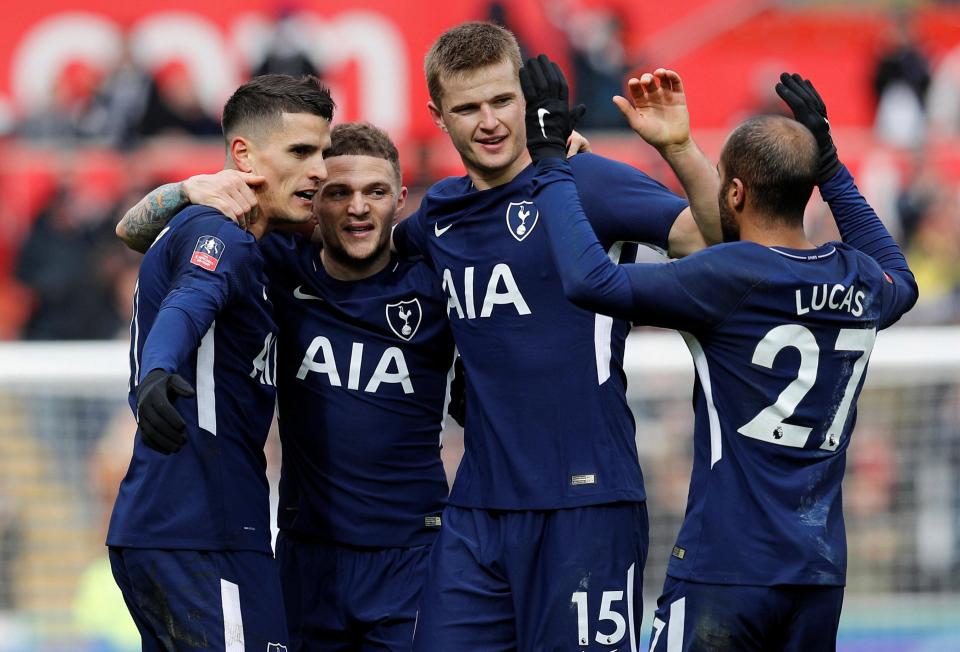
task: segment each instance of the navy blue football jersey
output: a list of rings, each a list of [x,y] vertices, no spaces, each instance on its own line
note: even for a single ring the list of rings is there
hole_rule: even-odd
[[[440,455],[440,439],[454,347],[445,311],[446,303],[434,274],[421,262],[393,260],[376,275],[356,282],[340,281],[328,275],[319,260],[319,246],[296,236],[270,234],[262,241],[280,335],[278,350],[278,388],[279,426],[283,450],[278,527],[301,535],[357,547],[410,547],[432,543],[441,523],[440,513],[446,501],[447,483]]]
[[[158,237],[144,257],[134,297],[130,355],[131,370],[129,404],[136,411],[136,384],[151,370],[159,368],[182,376],[196,389],[196,398],[179,398],[174,405],[187,423],[187,445],[169,457],[147,448],[137,436],[131,465],[120,487],[110,523],[107,545],[124,547],[211,550],[253,550],[270,552],[269,493],[263,449],[275,408],[275,326],[266,292],[263,259],[255,239],[214,209],[191,206],[178,214]]]
[[[590,306],[630,318],[639,323],[681,329],[696,367],[694,461],[686,514],[667,572],[677,578],[722,584],[806,584],[841,585],[845,582],[846,548],[841,499],[845,457],[856,418],[856,404],[877,332],[895,322],[916,301],[916,287],[900,252],[844,171],[822,190],[840,223],[866,208],[871,220],[859,223],[858,231],[875,230],[866,249],[895,262],[885,269],[869,254],[837,241],[808,251],[770,247],[747,241],[717,245],[672,263],[617,266],[610,264],[582,211],[575,217],[576,194],[569,168],[558,159],[542,164],[537,194],[558,259],[571,262],[561,267],[571,297]]]
[[[474,189],[469,177],[450,178],[432,186],[417,212],[394,229],[394,245],[403,253],[421,253],[441,280],[447,296],[446,308],[468,380],[465,450],[449,500],[458,506],[491,509],[552,509],[646,499],[635,444],[635,424],[626,402],[622,355],[629,323],[575,307],[566,299],[550,253],[548,239],[532,196],[535,167],[530,165],[508,184],[482,191]],[[634,168],[587,153],[571,159],[584,208],[610,256],[619,259],[623,241],[644,242],[666,249],[669,230],[686,203]]]

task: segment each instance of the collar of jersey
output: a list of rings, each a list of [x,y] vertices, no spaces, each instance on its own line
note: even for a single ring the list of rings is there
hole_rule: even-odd
[[[323,287],[330,289],[342,288],[346,290],[368,285],[372,287],[377,285],[383,280],[394,275],[402,264],[402,262],[395,254],[391,254],[391,257],[386,266],[381,270],[371,276],[362,279],[354,280],[342,280],[332,277],[326,270],[320,261],[318,248],[318,255],[314,258],[313,265],[317,282]]]
[[[484,212],[498,206],[508,198],[512,201],[530,201],[532,197],[532,187],[530,183],[536,172],[536,166],[532,164],[525,168],[509,182],[486,190],[477,190],[469,176],[449,178],[434,185],[428,192],[424,202],[428,207],[428,212],[433,221],[440,220],[458,219],[471,213]]]
[[[827,258],[835,254],[837,249],[835,243],[827,243],[814,249],[798,249],[776,246],[767,247],[772,251],[789,258],[798,260],[811,261],[819,260]]]

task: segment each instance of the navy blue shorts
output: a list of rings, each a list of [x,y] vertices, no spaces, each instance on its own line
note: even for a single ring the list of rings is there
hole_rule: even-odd
[[[752,586],[705,584],[676,579],[668,576],[654,616],[650,652],[772,652],[835,652],[844,587],[811,585]]]
[[[306,541],[281,531],[276,545],[290,634],[291,652],[383,651],[407,652],[411,649],[418,604],[430,550],[429,546],[409,548],[359,549],[312,541]]]
[[[202,649],[217,652],[286,652],[288,640],[277,567],[271,555],[252,551],[206,551],[139,549],[110,547],[109,554],[113,574],[140,634],[144,652]]]
[[[623,503],[548,511],[501,511],[465,509],[447,505],[443,525],[431,556],[414,643],[416,652],[495,652],[511,650],[605,650],[636,651],[642,610],[642,574],[648,546],[648,523],[645,503]]]

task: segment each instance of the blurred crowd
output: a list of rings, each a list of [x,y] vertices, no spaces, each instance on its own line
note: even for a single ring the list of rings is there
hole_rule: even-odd
[[[876,105],[874,132],[880,142],[904,152],[906,163],[898,176],[895,172],[886,175],[895,183],[875,189],[874,199],[897,234],[920,285],[922,298],[908,321],[914,323],[956,323],[960,318],[960,211],[957,170],[946,170],[937,164],[937,146],[943,141],[955,143],[960,131],[960,45],[935,65],[930,60],[912,30],[908,15],[895,21],[886,45],[878,54],[871,79]]]
[[[85,340],[124,337],[130,317],[130,304],[140,257],[126,250],[114,236],[114,227],[125,211],[156,186],[195,173],[219,169],[222,159],[222,141],[219,117],[205,110],[190,70],[183,62],[174,60],[150,71],[136,63],[128,43],[111,69],[104,72],[78,60],[61,69],[45,108],[22,117],[4,140],[15,152],[27,148],[48,149],[60,159],[63,151],[78,151],[77,159],[64,162],[27,197],[38,206],[27,216],[8,204],[2,207],[10,221],[0,235],[13,245],[6,256],[0,244],[0,339],[49,340]],[[272,73],[321,75],[294,37],[297,32],[289,16],[280,15],[260,63],[249,72],[253,75]],[[84,151],[94,160],[105,151],[116,153],[104,167],[89,166]],[[206,165],[191,160],[197,153]]]
[[[0,229],[0,339],[71,340],[123,337],[129,316],[129,300],[139,258],[124,249],[112,234],[115,223],[149,189],[189,174],[218,168],[219,118],[205,110],[188,67],[175,60],[150,71],[137,64],[128,45],[110,70],[102,71],[77,61],[62,69],[45,108],[20,118],[3,141],[3,146],[50,153],[74,150],[80,154],[57,169],[42,191],[14,187],[0,206],[5,224]],[[854,170],[862,188],[907,252],[921,287],[921,301],[906,321],[913,323],[960,323],[960,180],[960,157],[951,145],[960,141],[960,46],[933,62],[911,29],[910,18],[897,16],[883,45],[877,50],[871,78],[854,82],[873,87],[875,124],[837,131],[842,156],[849,133],[859,134]],[[622,89],[625,77],[648,64],[625,40],[626,17],[613,4],[551,3],[549,15],[564,36],[574,101],[591,107],[581,127],[600,154],[623,135],[624,121],[608,98]],[[291,17],[279,16],[263,58],[248,73],[323,74],[300,41]],[[111,181],[82,171],[89,166],[88,147],[120,157]],[[786,109],[772,93],[771,75],[762,75],[752,112],[780,112]],[[823,205],[811,202],[809,229],[822,240],[835,237]],[[670,172],[649,152],[632,161],[675,188]],[[507,3],[488,2],[485,17],[515,28]],[[413,143],[416,159],[429,158],[429,145]],[[23,186],[24,180],[12,175],[5,185]],[[173,165],[156,164],[158,157],[178,162]],[[19,203],[9,197],[27,194]],[[422,177],[414,186],[430,183]]]
[[[92,144],[127,151],[152,138],[166,136],[197,138],[220,138],[221,132],[218,115],[213,115],[205,108],[198,91],[197,81],[184,61],[173,59],[149,70],[137,62],[128,38],[110,70],[103,70],[81,60],[72,61],[63,67],[55,81],[46,107],[22,118],[13,128],[14,134],[29,141],[59,147]],[[322,76],[308,55],[293,14],[281,13],[274,24],[261,58],[248,72],[252,76],[270,73]]]

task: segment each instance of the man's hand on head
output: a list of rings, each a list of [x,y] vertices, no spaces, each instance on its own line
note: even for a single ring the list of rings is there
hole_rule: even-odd
[[[208,206],[217,210],[237,223],[241,228],[245,228],[248,222],[253,220],[258,201],[256,194],[253,188],[265,182],[264,176],[228,169],[212,174],[203,174],[190,177],[183,182],[183,190],[191,204]]]
[[[810,81],[795,73],[791,74],[784,72],[775,88],[776,92],[787,104],[793,113],[795,119],[809,129],[813,134],[817,142],[819,155],[817,183],[821,184],[834,176],[840,168],[840,163],[831,133],[825,105],[821,97]]]
[[[568,150],[567,144],[578,122],[586,111],[584,104],[570,109],[568,98],[568,85],[560,68],[545,55],[541,54],[537,57],[529,59],[519,71],[520,81],[526,102],[526,115],[527,147],[534,162],[551,157],[565,158]]]

